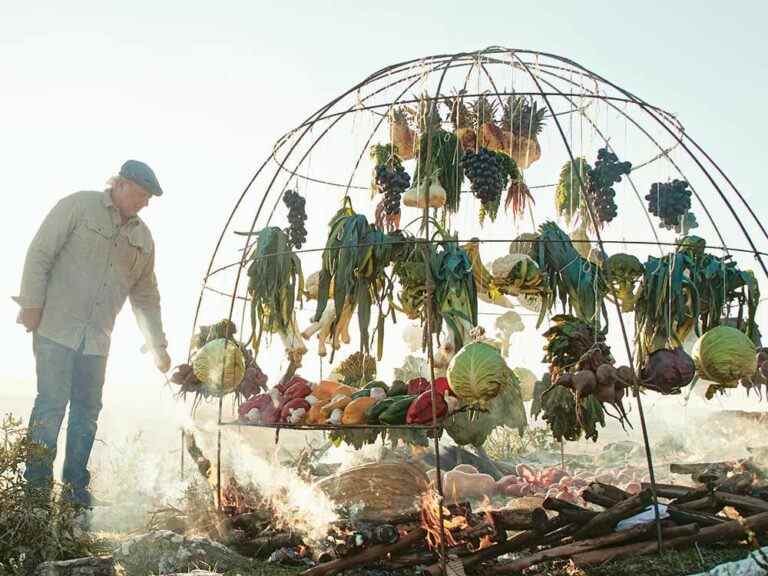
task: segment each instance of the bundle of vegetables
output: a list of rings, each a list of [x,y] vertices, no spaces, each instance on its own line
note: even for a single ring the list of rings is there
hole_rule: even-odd
[[[589,324],[578,318],[565,314],[560,314],[553,317],[551,327],[542,335],[546,340],[544,357],[542,361],[549,364],[549,374],[556,383],[561,373],[569,371],[588,370],[596,370],[600,365],[614,362],[609,346],[605,344],[605,333],[595,330],[593,325]]]
[[[559,442],[564,440],[575,441],[581,437],[582,427],[577,418],[576,402],[573,393],[564,387],[560,386],[553,386],[542,395],[541,402],[539,406],[540,410],[532,414],[535,418],[541,413],[541,418],[547,423],[554,438]]]
[[[377,355],[381,357],[383,344],[384,320],[383,303],[391,299],[392,283],[386,278],[385,269],[389,264],[396,241],[377,228],[369,224],[365,216],[356,214],[347,203],[330,222],[330,230],[323,257],[318,289],[317,308],[314,321],[320,321],[329,299],[332,298],[337,314],[332,324],[331,333],[335,335],[339,322],[339,312],[346,306],[357,309],[362,351],[369,352],[369,328],[372,304],[376,303],[378,307],[377,336]]]
[[[423,208],[427,206],[435,208],[445,206],[448,211],[454,213],[458,211],[460,200],[460,192],[463,176],[460,161],[462,154],[462,148],[456,135],[441,129],[431,130],[428,138],[426,134],[420,139],[419,154],[414,179],[414,185],[403,195],[403,202],[406,206]]]
[[[697,273],[695,261],[687,254],[683,252],[669,254],[661,258],[649,257],[646,263],[640,285],[636,294],[635,307],[636,360],[639,365],[643,365],[648,355],[661,348],[674,348],[680,346],[688,334],[696,325],[700,313],[698,288],[696,283]]]
[[[741,330],[727,326],[717,326],[703,334],[696,342],[693,349],[693,356],[698,374],[702,379],[713,382],[709,387],[706,393],[708,399],[718,392],[737,387],[739,380],[754,374],[757,368],[757,353],[754,344]]]
[[[737,308],[736,324],[756,343],[758,339],[758,329],[755,319],[756,310],[760,300],[759,287],[753,272],[740,270],[730,255],[719,257],[705,252],[706,244],[705,240],[697,236],[686,236],[678,242],[677,252],[689,256],[694,262],[696,274],[694,278],[699,294],[701,331],[704,332],[720,324],[724,313],[730,312],[733,307]],[[746,318],[743,312],[746,306]]]
[[[606,275],[606,279],[609,285],[613,289],[613,293],[620,302],[622,312],[629,312],[633,311],[637,297],[635,294],[635,288],[638,281],[643,276],[644,268],[639,259],[633,255],[622,253],[616,253],[609,257],[605,266]]]
[[[398,298],[402,309],[410,319],[424,319],[424,303],[426,295],[426,287],[428,266],[435,254],[435,246],[428,242],[408,236],[402,231],[403,240],[400,246],[399,256],[393,260],[393,275],[398,278],[401,289]]]
[[[538,322],[540,326],[547,312],[551,311],[558,299],[566,310],[571,309],[577,317],[589,323],[599,323],[604,298],[608,289],[604,276],[600,268],[579,255],[573,246],[568,235],[553,222],[546,222],[540,226],[538,240],[535,245],[535,254],[531,256],[537,264],[545,280],[546,289],[541,292],[543,300]]]
[[[294,307],[303,290],[303,278],[300,258],[291,250],[289,236],[278,227],[266,227],[258,232],[256,245],[250,257],[251,263],[247,272],[249,278],[248,291],[251,301],[251,320],[253,331],[251,340],[254,351],[258,353],[263,332],[272,333],[276,332],[280,335],[289,358],[298,362],[306,351],[296,323]]]
[[[502,128],[504,135],[504,150],[507,151],[521,169],[526,169],[541,157],[541,148],[537,138],[543,128],[547,110],[546,108],[538,108],[538,103],[531,97],[511,95],[503,105]]]
[[[592,168],[584,158],[579,157],[571,161],[566,162],[562,168],[556,190],[555,200],[557,212],[569,225],[573,216],[577,216],[582,205],[582,197],[589,191],[590,182],[589,178]]]
[[[399,228],[401,195],[410,187],[410,177],[402,165],[401,159],[396,155],[393,145],[389,144],[385,145],[378,144],[371,148],[371,156],[375,163],[372,189],[384,196],[382,203],[383,213],[380,217],[381,222],[377,216],[377,226],[382,229],[385,225],[390,231]]]
[[[353,353],[340,363],[340,365],[334,370],[343,377],[343,383],[349,386],[359,388],[363,386],[374,379],[376,375],[376,360],[372,356],[358,351]]]
[[[512,215],[515,219],[522,216],[529,202],[534,205],[535,201],[523,178],[522,174],[513,158],[503,151],[496,151],[496,155],[499,160],[502,172],[506,175],[509,183],[505,200],[505,209],[509,210],[511,206]]]
[[[469,104],[470,117],[474,122],[474,126],[478,141],[478,146],[487,148],[492,151],[498,151],[505,150],[504,134],[501,128],[498,126],[496,118],[498,109],[497,101],[492,99],[486,94],[482,94],[475,100]]]
[[[648,202],[649,211],[661,220],[660,228],[673,229],[679,226],[691,208],[691,200],[692,192],[687,181],[675,179],[671,182],[661,182],[652,184],[650,191],[645,197]]]
[[[430,262],[430,272],[434,289],[433,302],[433,329],[435,334],[440,334],[444,324],[451,334],[453,344],[456,350],[460,349],[468,339],[468,331],[477,325],[478,311],[477,292],[471,264],[468,255],[458,244],[457,240],[441,229],[438,229],[443,238],[436,246]]]
[[[687,386],[693,379],[695,375],[695,368],[693,360],[680,346],[672,349],[660,348],[648,355],[640,373],[640,380],[645,387],[663,394],[679,394],[681,388]]]
[[[501,388],[500,393],[488,402],[486,410],[460,410],[447,417],[444,422],[444,427],[449,436],[460,446],[470,445],[479,448],[483,446],[486,440],[497,427],[504,426],[522,431],[527,425],[527,420],[518,378],[510,369],[506,375],[506,382]]]
[[[465,105],[463,97],[467,90],[461,90],[453,97],[444,99],[444,103],[449,109],[449,120],[453,124],[454,132],[464,150],[475,150],[477,147],[477,136],[475,130],[476,120],[472,111]]]
[[[597,159],[593,168],[588,173],[589,186],[587,193],[595,213],[596,222],[591,222],[590,218],[581,217],[589,222],[594,227],[601,228],[617,216],[617,206],[615,200],[615,192],[613,185],[620,182],[622,176],[631,173],[631,162],[619,162],[617,155],[604,147],[598,150]]]
[[[522,293],[528,293],[537,294],[542,290],[544,279],[535,261],[525,254],[516,253],[501,257],[493,262],[490,271],[483,262],[480,253],[480,243],[476,238],[461,247],[467,253],[471,264],[477,292],[493,303],[497,303],[502,295],[518,295]]]

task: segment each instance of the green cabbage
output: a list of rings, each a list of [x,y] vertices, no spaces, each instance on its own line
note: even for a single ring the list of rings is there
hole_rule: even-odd
[[[245,358],[239,346],[231,340],[220,338],[207,343],[197,352],[192,361],[193,370],[196,377],[203,385],[204,390],[210,395],[221,396],[233,391],[238,387],[243,378],[245,371]]]
[[[471,406],[486,409],[490,400],[498,396],[504,386],[516,380],[497,348],[485,342],[473,342],[463,347],[451,360],[446,375],[451,389],[458,398]]]
[[[695,364],[701,378],[715,382],[725,387],[736,387],[739,379],[752,375],[757,368],[756,349],[751,340],[741,331],[733,327],[721,325],[708,331],[700,337],[694,345],[692,353]]]
[[[490,401],[486,412],[470,411],[462,411],[448,417],[444,422],[445,430],[458,446],[472,445],[480,448],[494,429],[500,426],[518,430],[520,434],[527,425],[527,419],[518,379],[510,369],[509,374],[509,382],[497,397]]]

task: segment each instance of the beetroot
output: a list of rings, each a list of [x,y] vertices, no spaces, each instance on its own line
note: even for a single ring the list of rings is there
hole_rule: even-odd
[[[246,399],[257,394],[263,390],[266,390],[267,377],[261,370],[257,364],[253,363],[248,366],[239,387],[239,391]]]
[[[290,387],[298,383],[303,383],[309,385],[309,382],[305,379],[298,375],[294,375],[294,376],[286,381],[279,384],[274,387],[281,393],[279,394],[284,395]]]
[[[413,395],[417,396],[430,389],[430,382],[426,379],[422,377],[418,377],[410,380],[407,385],[409,395]]]
[[[692,380],[695,374],[695,366],[693,360],[681,347],[670,350],[662,348],[649,355],[640,373],[640,377],[645,387],[659,392],[663,394],[678,394],[681,388],[688,385]]]
[[[262,411],[268,406],[273,406],[273,404],[271,396],[267,394],[260,394],[255,396],[251,396],[248,400],[240,405],[238,409],[238,414],[241,419],[245,419],[248,412],[254,409]]]
[[[295,411],[301,409],[305,410],[305,414],[309,412],[310,406],[307,401],[302,398],[295,398],[284,403],[280,410],[280,420],[283,422],[287,422],[289,417]]]
[[[312,389],[306,381],[297,381],[288,388],[285,392],[283,396],[284,400],[292,400],[300,398],[305,398],[312,393]]]

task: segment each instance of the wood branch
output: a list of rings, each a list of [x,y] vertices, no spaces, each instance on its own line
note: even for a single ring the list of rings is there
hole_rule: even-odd
[[[385,545],[377,545],[371,546],[363,551],[359,554],[335,560],[322,564],[316,566],[302,572],[300,576],[328,576],[355,566],[363,565],[374,562],[387,556],[406,550],[417,543],[423,541],[426,535],[426,530],[420,527],[401,537],[399,541],[393,544]]]
[[[302,540],[297,534],[284,533],[274,534],[253,538],[239,530],[233,530],[229,532],[230,544],[238,552],[249,557],[258,558],[266,558],[274,551],[284,547],[294,547],[302,544]]]
[[[628,499],[632,495],[617,487],[608,484],[597,482],[591,482],[588,486],[582,493],[582,498],[588,502],[609,508],[621,501]]]
[[[716,462],[714,463],[690,463],[686,464],[674,463],[670,464],[670,472],[674,474],[684,474],[697,475],[711,471],[720,471],[725,474],[732,469],[735,463],[723,462]]]
[[[380,566],[385,570],[390,570],[394,571],[412,567],[428,565],[434,563],[435,559],[435,554],[431,552],[420,552],[411,554],[399,556],[395,558],[381,562]]]
[[[685,502],[673,501],[672,504],[680,509],[692,512],[701,512],[714,514],[720,511],[724,506],[723,502],[713,494],[710,494],[702,498]]]
[[[695,523],[702,527],[715,526],[727,522],[727,518],[704,512],[689,511],[669,504],[667,511],[672,519],[677,523],[682,525]]]
[[[656,553],[658,549],[658,542],[654,539],[615,547],[597,549],[577,554],[570,558],[577,566],[600,564],[613,560],[628,557]],[[699,532],[698,526],[696,524],[669,528],[664,532],[665,536],[663,543],[664,550],[681,548],[692,544]]]
[[[651,494],[650,490],[645,490],[633,496],[598,514],[578,531],[575,536],[577,538],[583,538],[600,535],[613,529],[619,521],[634,515],[646,509],[651,502]]]
[[[695,488],[687,486],[671,484],[661,484],[657,483],[656,488],[657,496],[661,498],[675,499],[681,502],[701,498],[709,494],[706,489]],[[643,490],[650,489],[652,484],[644,482],[640,484]]]
[[[540,551],[528,556],[514,560],[514,561],[490,568],[489,572],[495,574],[512,574],[527,569],[536,564],[563,558],[568,558],[577,554],[600,548],[611,547],[638,539],[646,538],[655,533],[655,524],[650,523],[588,540],[582,540]]]
[[[518,509],[502,509],[492,510],[489,512],[497,528],[501,530],[515,530],[519,531],[533,529],[535,522],[540,527],[544,526],[546,521],[546,514],[542,509],[538,508],[531,511]]]
[[[193,433],[186,431],[184,435],[186,449],[191,458],[195,462],[200,473],[206,480],[210,479],[212,467],[210,460],[206,458],[197,444]]]
[[[768,512],[751,516],[743,520],[732,520],[716,526],[706,527],[695,533],[680,535],[664,541],[664,549],[678,549],[688,547],[694,544],[706,544],[739,540],[748,536],[750,532],[761,533],[768,531]],[[615,548],[591,551],[574,556],[572,560],[579,566],[594,564],[601,564],[610,560],[626,557],[653,553],[657,551],[656,541],[623,546]]]
[[[421,510],[416,510],[418,511],[409,512],[392,517],[387,520],[387,523],[392,525],[409,524],[413,523],[417,524],[421,522]],[[471,504],[468,502],[461,502],[457,503],[444,505],[448,510],[450,516],[462,516],[469,518],[472,514]]]
[[[724,492],[716,491],[715,495],[722,503],[737,509],[743,515],[748,516],[768,512],[768,502],[761,499],[750,496],[734,494]]]
[[[558,512],[562,514],[566,514],[576,522],[585,524],[593,519],[599,513],[579,506],[570,502],[560,499],[552,497],[547,497],[544,501],[542,505],[544,509]]]

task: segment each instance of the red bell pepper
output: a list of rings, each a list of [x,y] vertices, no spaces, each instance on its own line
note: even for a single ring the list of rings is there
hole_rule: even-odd
[[[305,398],[312,393],[312,389],[306,381],[298,381],[291,385],[285,392],[282,398],[287,401],[299,398]]]
[[[450,392],[450,389],[448,381],[446,377],[439,377],[434,380],[433,386],[434,385],[436,395],[443,396],[446,392]]]
[[[433,422],[432,399],[432,392],[428,390],[419,395],[412,403],[409,407],[406,416],[406,424],[429,424]],[[448,408],[445,400],[442,395],[435,394],[435,416],[439,419],[447,414]]]
[[[246,416],[251,410],[256,409],[261,412],[268,406],[273,406],[272,398],[267,394],[260,394],[255,396],[251,396],[248,400],[240,405],[238,409],[238,414],[241,419],[245,419]]]
[[[308,402],[302,398],[298,398],[287,401],[283,404],[280,413],[280,422],[287,422],[288,418],[294,410],[304,409],[306,414],[310,411],[310,406]]]
[[[422,377],[418,377],[410,380],[407,385],[408,389],[408,395],[415,395],[417,396],[430,389],[430,384],[428,380]]]

